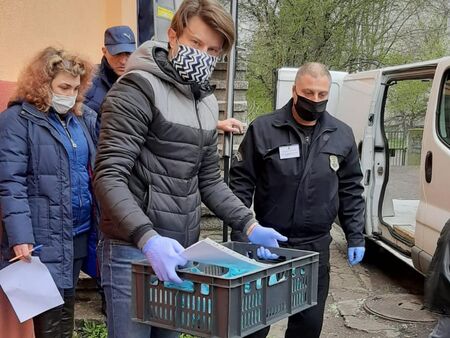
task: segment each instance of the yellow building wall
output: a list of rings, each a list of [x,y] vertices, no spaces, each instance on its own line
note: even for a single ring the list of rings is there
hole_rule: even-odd
[[[137,11],[136,0],[0,0],[0,80],[15,81],[21,69],[36,52],[50,45],[63,48],[86,57],[93,63],[99,63],[102,57],[101,48],[103,46],[104,30],[108,27],[116,25],[129,25],[136,36],[136,15]]]

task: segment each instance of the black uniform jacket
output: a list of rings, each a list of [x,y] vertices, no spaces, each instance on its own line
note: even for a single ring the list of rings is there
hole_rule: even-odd
[[[312,136],[308,154],[305,156],[306,149],[303,135],[296,124],[291,112],[292,99],[284,107],[270,114],[257,118],[250,126],[233,161],[230,178],[230,186],[234,193],[250,208],[253,199],[256,216],[261,225],[274,228],[289,238],[290,244],[300,244],[318,240],[328,235],[332,224],[338,215],[350,247],[364,246],[364,201],[362,196],[363,188],[361,184],[362,176],[357,149],[351,128],[326,112],[319,119]]]

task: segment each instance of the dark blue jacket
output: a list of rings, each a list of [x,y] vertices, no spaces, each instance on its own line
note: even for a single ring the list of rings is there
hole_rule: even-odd
[[[118,78],[118,76],[113,70],[108,63],[105,57],[103,57],[101,63],[98,68],[97,73],[92,82],[92,86],[91,87],[86,94],[84,103],[98,114],[97,117],[97,135],[99,131],[101,110],[100,109],[102,103],[106,95]]]
[[[52,110],[46,115],[27,103],[13,105],[0,115],[0,208],[2,212],[2,236],[0,256],[0,265],[5,265],[7,260],[13,256],[12,247],[18,244],[30,243],[35,245],[43,244],[42,248],[37,254],[50,271],[58,288],[72,288],[73,279],[71,274],[73,263],[73,237],[90,229],[95,224],[95,219],[92,215],[92,200],[89,172],[93,167],[93,161],[95,157],[95,146],[91,135],[95,135],[96,113],[85,106],[83,117],[70,116],[67,121],[68,134]],[[72,140],[69,140],[68,132]]]
[[[289,238],[291,245],[312,242],[328,236],[333,222],[338,216],[350,247],[364,246],[364,207],[362,177],[357,149],[351,128],[326,112],[321,116],[314,130],[308,152],[306,154],[305,137],[299,131],[291,112],[292,99],[284,107],[270,114],[259,117],[250,125],[232,165],[230,173],[230,189],[249,207],[254,203],[256,218],[262,225],[274,228]],[[297,148],[297,153],[282,160],[280,155],[288,144]],[[234,239],[240,237],[233,234]]]

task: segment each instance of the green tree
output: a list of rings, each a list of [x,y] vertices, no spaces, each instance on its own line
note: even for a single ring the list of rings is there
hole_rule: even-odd
[[[427,108],[427,103],[431,87],[431,81],[427,80],[416,80],[412,81],[402,81],[390,87],[388,99],[386,107],[386,115],[385,122],[388,127],[391,126],[403,131],[422,125]],[[445,56],[447,51],[448,41],[445,28],[445,23],[439,18],[428,24],[428,33],[418,41],[410,42],[399,51],[389,53],[386,57],[382,60],[384,64],[392,65],[410,63],[439,58]],[[419,28],[424,27],[426,23],[418,21],[416,24]]]
[[[357,71],[375,68],[404,60],[396,59],[399,55],[411,55],[424,58],[428,55],[416,53],[425,45],[433,46],[442,36],[439,32],[445,32],[447,13],[443,0],[436,1],[414,0],[324,0],[320,1],[304,0],[243,0],[240,4],[241,15],[251,32],[246,34],[249,38],[246,45],[249,51],[248,60],[248,75],[249,87],[248,98],[251,118],[272,109],[274,93],[275,71],[282,66],[298,66],[307,61],[316,61],[324,63],[334,70]]]

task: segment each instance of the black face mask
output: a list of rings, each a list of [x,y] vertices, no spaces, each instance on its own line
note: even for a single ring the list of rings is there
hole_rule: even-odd
[[[317,102],[310,100],[304,97],[297,94],[297,101],[295,104],[295,109],[297,113],[303,120],[308,121],[314,121],[318,119],[325,110],[327,105],[328,100],[324,100],[319,102]]]

